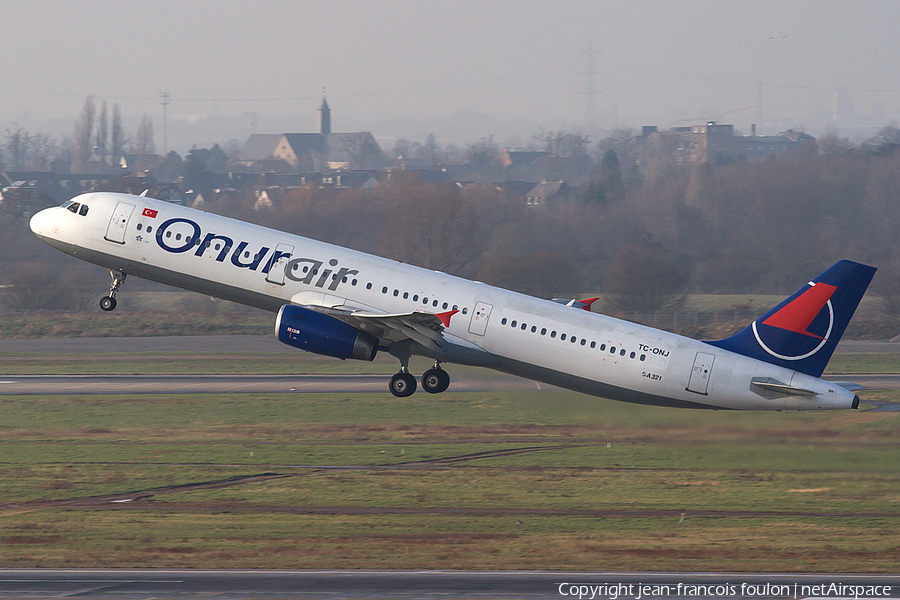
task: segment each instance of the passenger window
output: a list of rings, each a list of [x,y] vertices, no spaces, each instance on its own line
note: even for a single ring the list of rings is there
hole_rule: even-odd
[[[245,251],[244,256],[244,258],[249,258],[249,251]],[[295,265],[295,269],[297,266],[298,265]]]
[[[633,359],[634,359],[636,355],[635,352],[631,352],[630,354],[630,358]]]
[[[371,282],[369,282],[368,284],[367,282],[366,288],[367,290],[371,290],[373,286]]]
[[[523,323],[521,325],[521,330],[526,330],[527,326],[527,324]]]
[[[547,331],[547,329],[546,328],[542,328],[541,331],[541,336],[546,335]]]
[[[446,310],[448,307],[448,303],[444,302],[442,305],[442,309]]]
[[[507,323],[507,318],[502,318],[501,321],[501,325],[506,325]]]
[[[590,348],[596,348],[596,342],[594,341],[592,341],[590,345]]]
[[[534,333],[535,333],[537,329],[536,326],[532,326],[531,328],[531,332]]]
[[[423,304],[426,305],[427,305],[429,301],[428,298],[423,298]]]
[[[565,341],[567,336],[566,335],[564,332],[562,335],[561,333],[560,339],[563,341]]]
[[[458,310],[458,305],[453,305],[452,310]]]
[[[385,294],[389,293],[388,292],[388,288],[387,287],[383,287],[382,289],[382,293]]]
[[[358,280],[354,279],[351,283],[352,286],[356,286],[358,282]],[[346,283],[346,279],[345,277],[345,281]]]
[[[139,231],[143,230],[142,229],[142,224],[140,223],[138,223],[136,229]]]
[[[414,302],[417,302],[419,297],[418,296],[416,293],[412,298]]]
[[[583,346],[587,345],[586,344],[586,339],[581,339],[580,344]]]
[[[176,239],[177,240],[181,240],[182,235],[181,233],[177,233],[175,237]],[[218,245],[217,248],[218,250]]]
[[[516,326],[517,328],[517,321],[515,320],[514,319],[511,323],[511,327],[515,328]]]
[[[606,349],[606,345],[605,344],[601,344],[600,346],[600,350],[602,351]]]
[[[166,237],[169,238],[172,236],[172,232],[171,231],[167,231],[166,233]],[[207,243],[207,248],[209,245],[209,243]]]
[[[577,338],[574,336],[573,335],[570,339],[571,343],[575,344],[577,342]]]
[[[436,300],[434,300],[432,304],[433,307],[437,307],[438,305],[438,301]]]
[[[467,314],[468,311],[466,307],[465,306],[462,310],[462,313],[463,315]]]
[[[399,295],[399,290],[395,289],[393,292],[393,296],[396,297],[400,296]]]
[[[408,292],[404,292],[403,295],[403,299],[408,299],[409,295]]]
[[[148,234],[152,232],[152,228],[151,226],[147,226],[146,231]]]
[[[615,354],[616,350],[617,349],[613,346],[611,347],[610,348],[610,352],[613,354]]]
[[[646,355],[642,354],[639,359],[641,362],[645,361],[646,357]]]
[[[555,338],[557,334],[557,332],[556,331],[552,331],[551,334],[551,338]]]
[[[79,213],[80,216],[86,216],[88,213],[89,208],[88,205],[82,205],[82,206]]]
[[[623,358],[626,354],[626,350],[624,349],[623,348],[620,352],[620,356],[623,356]]]

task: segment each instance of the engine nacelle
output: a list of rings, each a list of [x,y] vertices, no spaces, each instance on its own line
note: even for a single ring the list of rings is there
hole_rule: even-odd
[[[378,349],[378,338],[358,330],[352,326],[334,318],[296,305],[283,305],[279,311],[275,323],[275,333],[280,342],[310,352],[342,359],[348,358],[373,361]]]

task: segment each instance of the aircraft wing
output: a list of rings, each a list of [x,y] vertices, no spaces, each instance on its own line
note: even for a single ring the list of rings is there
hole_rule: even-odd
[[[455,310],[437,314],[418,311],[408,313],[390,314],[368,314],[359,312],[353,313],[347,316],[359,323],[359,328],[390,341],[401,341],[405,339],[410,339],[434,351],[441,351],[440,344],[443,340],[442,332],[450,323],[450,318],[459,311]],[[373,333],[373,329],[381,329],[381,334]]]

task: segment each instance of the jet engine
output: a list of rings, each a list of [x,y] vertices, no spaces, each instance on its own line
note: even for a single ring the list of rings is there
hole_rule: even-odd
[[[280,342],[310,352],[342,359],[374,360],[378,349],[378,339],[370,334],[360,331],[348,324],[329,316],[298,306],[289,304],[282,306],[278,313],[275,324],[275,332]]]

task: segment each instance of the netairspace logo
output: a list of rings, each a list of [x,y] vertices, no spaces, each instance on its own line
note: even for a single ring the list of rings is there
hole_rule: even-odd
[[[865,598],[891,598],[892,586],[831,583],[808,585],[797,583],[789,584],[751,583],[693,584],[678,583],[666,584],[575,584],[566,582],[559,585],[558,591],[560,596],[580,600],[648,600],[671,597],[718,598],[790,598],[796,600],[802,598],[851,598],[858,600]]]

